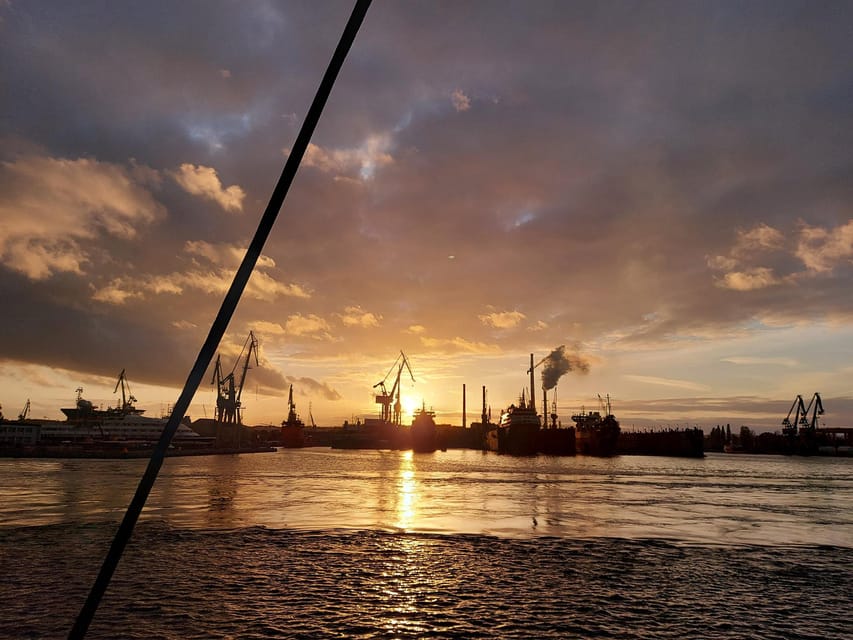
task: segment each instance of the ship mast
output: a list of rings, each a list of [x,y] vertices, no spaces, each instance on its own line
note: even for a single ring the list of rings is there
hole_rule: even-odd
[[[535,384],[534,379],[534,355],[532,352],[530,355],[530,393],[529,406],[535,410],[535,405],[534,388]]]

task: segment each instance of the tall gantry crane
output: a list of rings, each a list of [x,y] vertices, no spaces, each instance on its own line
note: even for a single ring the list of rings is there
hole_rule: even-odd
[[[389,423],[399,426],[401,422],[402,407],[400,398],[401,380],[402,373],[404,366],[408,371],[412,381],[415,382],[411,367],[406,356],[401,350],[399,355],[384,378],[373,386],[374,389],[379,387],[380,391],[376,396],[376,403],[382,406],[381,412],[383,421]],[[393,385],[390,392],[386,389],[386,382],[396,367],[397,370]]]
[[[815,392],[809,404],[806,408],[803,416],[805,423],[802,429],[814,433],[818,424],[818,416],[823,415],[824,411],[821,398],[819,393]],[[811,420],[808,420],[808,415],[809,411],[812,411],[812,415]]]
[[[248,370],[254,356],[255,366],[259,366],[258,352],[258,341],[251,331],[231,371],[223,377],[220,355],[217,355],[211,385],[215,384],[217,389],[216,416],[217,423],[242,425],[242,413],[241,396]],[[238,382],[235,375],[242,359],[243,363]]]
[[[802,396],[797,395],[787,415],[782,422],[782,431],[784,435],[791,436],[796,436],[799,429],[808,428],[808,422],[806,417],[807,413]],[[791,422],[791,414],[794,413],[794,418]]]

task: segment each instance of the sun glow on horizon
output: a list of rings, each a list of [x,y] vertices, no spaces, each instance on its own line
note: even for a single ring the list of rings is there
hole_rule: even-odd
[[[417,397],[409,395],[401,395],[401,403],[403,418],[413,418],[415,413],[421,407],[421,402]]]

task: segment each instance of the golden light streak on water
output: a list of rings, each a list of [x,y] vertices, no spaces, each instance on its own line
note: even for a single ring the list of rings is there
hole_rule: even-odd
[[[405,451],[400,457],[400,464],[398,477],[397,516],[396,527],[402,530],[408,530],[412,527],[417,515],[417,484],[413,462],[413,451]]]

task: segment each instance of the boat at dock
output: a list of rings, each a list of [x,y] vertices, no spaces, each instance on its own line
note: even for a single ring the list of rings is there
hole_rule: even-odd
[[[617,453],[628,455],[650,455],[680,457],[704,457],[704,432],[698,428],[687,428],[683,429],[671,428],[642,431],[621,431],[618,437],[617,446]]]
[[[425,405],[415,413],[410,432],[412,450],[417,453],[428,453],[435,452],[438,447],[437,440],[437,429],[434,417],[434,412],[426,410]]]
[[[488,448],[502,454],[517,455],[536,455],[539,451],[539,443],[540,421],[532,400],[528,402],[523,391],[518,405],[513,404],[501,413],[499,424],[487,433],[487,442]]]
[[[617,454],[617,444],[621,429],[618,422],[613,415],[611,411],[609,395],[605,402],[601,401],[604,415],[599,411],[586,412],[583,408],[580,413],[572,415],[572,420],[576,423],[575,434],[576,453],[584,455],[601,456],[611,456]]]
[[[114,392],[121,390],[121,402],[120,406],[103,409],[95,408],[94,404],[82,397],[83,389],[77,388],[77,399],[74,407],[61,408],[62,413],[66,416],[66,421],[45,421],[40,424],[39,442],[44,443],[54,442],[133,443],[138,445],[155,443],[159,440],[168,421],[166,417],[156,418],[144,416],[145,410],[135,407],[136,398],[131,394],[125,371],[121,370]],[[179,425],[171,442],[173,446],[209,446],[211,439],[200,436],[187,425],[186,418]]]
[[[289,392],[287,420],[281,422],[281,443],[284,448],[300,448],[305,446],[305,440],[304,431],[305,425],[296,412],[296,406],[293,400],[293,386],[291,383]]]

